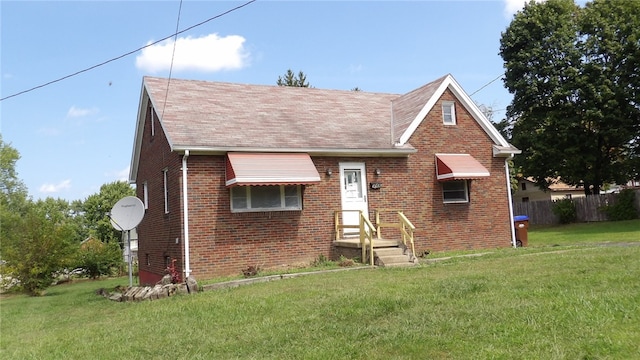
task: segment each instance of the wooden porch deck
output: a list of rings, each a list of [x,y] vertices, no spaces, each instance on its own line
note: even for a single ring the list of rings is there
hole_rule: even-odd
[[[346,238],[341,239],[333,241],[333,245],[337,247],[354,248],[361,248],[361,246],[359,237],[355,237],[351,238]],[[374,239],[373,243],[373,247],[375,248],[398,247],[400,243],[396,240],[382,239]],[[369,246],[369,241],[365,239],[365,246]]]

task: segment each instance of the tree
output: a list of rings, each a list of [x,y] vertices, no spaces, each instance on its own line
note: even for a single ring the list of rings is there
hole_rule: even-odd
[[[516,158],[516,164],[521,166],[527,176],[532,176],[543,188],[550,186],[550,179],[561,177],[566,184],[584,186],[586,194],[598,193],[605,183],[625,183],[632,174],[633,159],[638,157],[638,144],[640,140],[640,100],[638,96],[640,65],[640,1],[593,1],[581,9],[571,0],[550,0],[543,3],[529,2],[515,17],[501,38],[500,52],[506,69],[504,80],[505,86],[515,96],[507,111],[508,122],[513,122],[513,144],[524,152]]]
[[[11,227],[17,231],[8,231],[7,237],[3,239],[3,259],[10,275],[18,279],[24,291],[33,296],[41,295],[43,291],[52,284],[54,273],[66,267],[71,264],[77,244],[72,244],[73,231],[68,222],[58,218],[52,218],[42,209],[31,203],[24,216],[14,219],[15,224]]]
[[[306,76],[301,70],[296,76],[291,69],[288,69],[284,76],[279,76],[277,82],[277,86],[304,87],[310,87],[310,86],[306,79]]]
[[[28,206],[28,202],[27,189],[23,182],[18,178],[15,168],[17,162],[20,158],[19,152],[9,144],[3,142],[0,134],[0,240],[0,247],[2,259],[6,257],[4,252],[6,244],[13,234],[20,231],[19,227],[21,220],[26,214]]]
[[[126,196],[135,196],[135,191],[127,182],[121,181],[116,181],[101,186],[99,193],[90,196],[82,203],[82,210],[86,223],[89,228],[89,234],[99,240],[105,243],[115,241],[120,243],[121,237],[121,232],[113,228],[107,215],[111,210],[117,201]]]

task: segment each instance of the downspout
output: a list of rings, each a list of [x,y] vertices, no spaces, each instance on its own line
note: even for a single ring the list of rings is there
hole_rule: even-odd
[[[508,161],[515,155],[511,154],[509,157],[505,158],[505,169],[507,189],[509,209],[510,227],[511,230],[512,244],[515,249],[517,247],[516,242],[516,238],[514,221],[513,208],[511,189],[510,176],[509,166]]]
[[[185,274],[185,279],[189,277],[191,272],[190,267],[189,240],[189,222],[188,199],[187,172],[187,159],[189,156],[189,150],[185,150],[185,152],[182,161],[182,170],[183,200],[183,212],[184,234]]]

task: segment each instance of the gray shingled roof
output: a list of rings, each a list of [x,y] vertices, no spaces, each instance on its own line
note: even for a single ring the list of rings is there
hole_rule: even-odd
[[[144,86],[173,148],[201,148],[205,149],[226,148],[298,149],[302,150],[341,149],[375,150],[396,149],[393,145],[401,134],[395,133],[392,140],[391,120],[392,102],[396,120],[395,132],[404,131],[434,92],[443,78],[437,80],[405,95],[305,88],[239,84],[190,80],[171,79],[168,93],[166,92],[167,82],[166,78],[144,77]],[[411,145],[405,145],[404,149],[411,149]]]

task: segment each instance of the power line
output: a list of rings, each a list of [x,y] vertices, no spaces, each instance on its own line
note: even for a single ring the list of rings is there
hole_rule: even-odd
[[[162,113],[160,119],[164,118],[164,113],[166,106],[171,79],[176,47],[177,43],[177,34],[179,27],[180,18],[182,5],[182,0],[180,0],[177,19],[176,24],[176,34],[174,38],[174,42],[173,47],[171,60],[167,85]]]
[[[499,79],[505,74],[503,73],[497,76],[497,77],[486,84],[474,92],[469,95],[470,97],[474,95],[488,86]]]
[[[89,71],[133,54],[146,48],[157,44],[170,38],[183,33],[226,15],[232,12],[240,9],[258,0],[251,0],[247,2],[201,22],[182,30],[139,48],[116,57],[76,72],[51,81],[13,94],[0,99],[2,101],[39,89]]]

